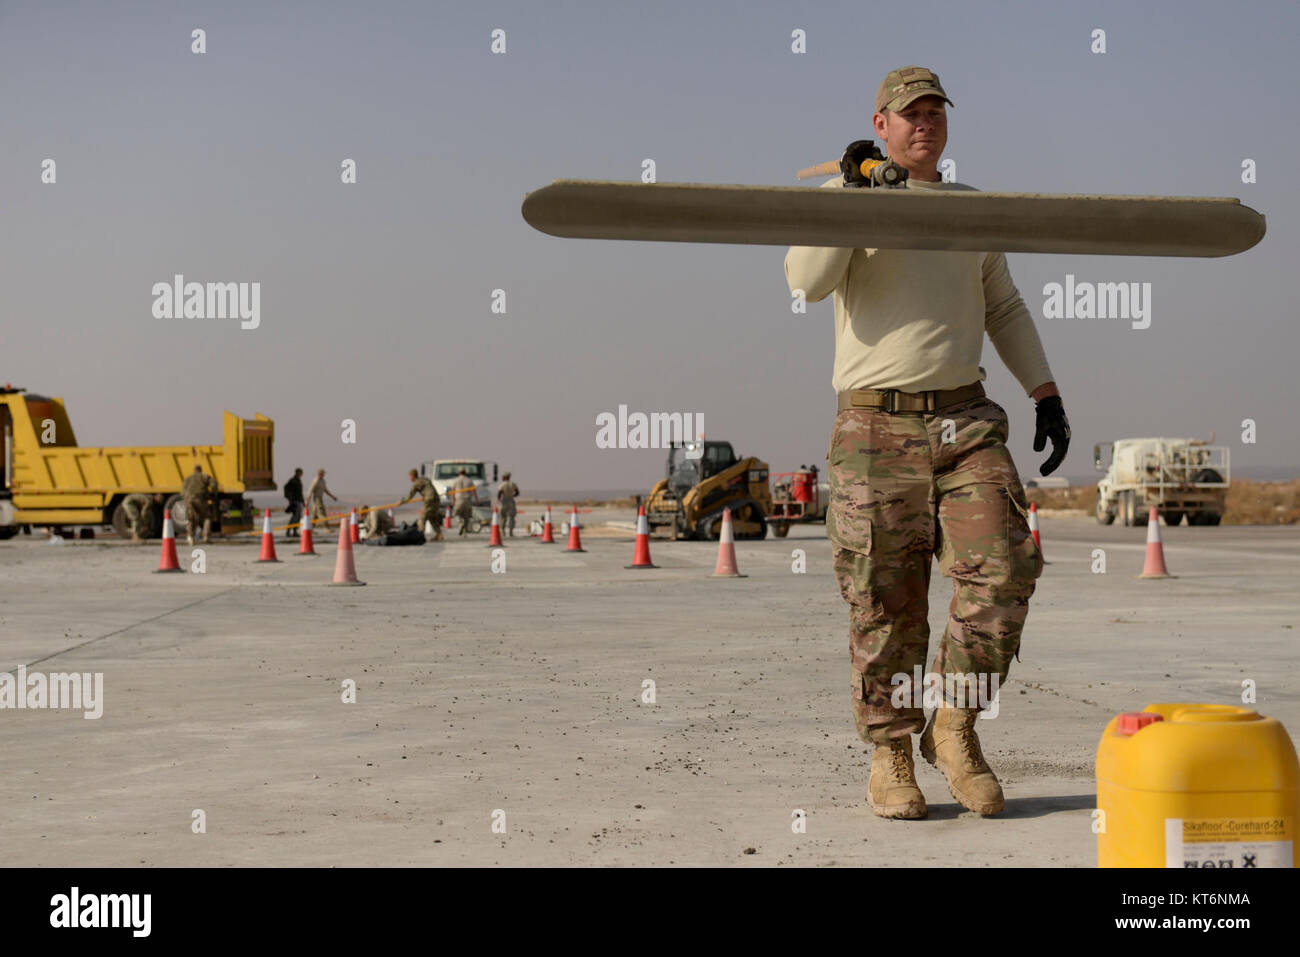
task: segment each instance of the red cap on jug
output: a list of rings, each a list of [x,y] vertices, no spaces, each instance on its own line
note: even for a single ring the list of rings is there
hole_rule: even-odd
[[[1116,731],[1122,735],[1131,735],[1150,724],[1164,720],[1161,714],[1148,712],[1129,712],[1118,715]]]

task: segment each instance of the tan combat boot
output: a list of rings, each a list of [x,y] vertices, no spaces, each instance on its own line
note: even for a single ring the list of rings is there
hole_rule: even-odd
[[[921,736],[920,747],[922,757],[945,775],[952,795],[966,808],[981,815],[997,814],[1004,809],[1004,796],[998,780],[984,759],[974,727],[979,709],[937,707]]]
[[[927,809],[924,797],[915,780],[911,736],[907,735],[884,744],[877,744],[873,756],[868,787],[868,804],[876,815],[887,818],[918,819],[926,817]]]

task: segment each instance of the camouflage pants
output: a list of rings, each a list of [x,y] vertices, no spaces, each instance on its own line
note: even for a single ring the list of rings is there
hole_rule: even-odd
[[[473,515],[473,506],[468,497],[464,497],[461,501],[457,502],[454,513],[459,522],[458,531],[458,535],[464,535],[468,533],[468,527]]]
[[[197,536],[203,532],[204,523],[209,517],[207,503],[202,499],[185,499],[186,520],[188,525],[188,535],[192,537]]]
[[[499,519],[499,523],[503,531],[508,532],[508,534],[513,535],[516,520],[517,508],[515,501],[512,499],[502,499],[500,508]]]
[[[871,409],[849,409],[837,415],[828,455],[830,499],[827,521],[836,578],[850,610],[851,704],[857,731],[864,741],[879,742],[924,730],[924,714],[911,695],[913,669],[924,664],[929,644],[928,598],[933,556],[937,556],[942,574],[955,580],[948,621],[930,671],[940,675],[976,673],[1005,679],[1018,649],[1029,600],[1042,569],[1042,557],[1028,530],[1026,497],[1007,448],[1008,422],[1004,409],[987,398],[976,398],[930,414],[893,414]],[[893,675],[907,675],[905,707],[895,708]]]
[[[436,534],[441,527],[443,522],[443,515],[440,503],[436,501],[425,501],[420,522],[420,528],[423,532],[426,523],[431,523]]]
[[[129,500],[123,501],[123,510],[132,530],[133,535],[143,538],[149,537],[150,527],[148,507],[141,507],[137,502]]]

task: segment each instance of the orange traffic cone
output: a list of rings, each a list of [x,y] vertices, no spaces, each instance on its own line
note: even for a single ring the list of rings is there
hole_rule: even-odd
[[[554,544],[553,531],[550,506],[548,505],[546,509],[543,532],[539,542],[545,544]]]
[[[300,556],[306,555],[313,556],[319,555],[315,552],[312,531],[312,521],[309,514],[304,513],[301,520],[300,549],[297,554]]]
[[[356,573],[351,538],[349,534],[341,530],[339,538],[334,575],[331,585],[343,585],[356,586],[365,585],[366,583],[358,580]]]
[[[570,525],[568,543],[566,551],[571,552],[585,552],[580,540],[578,511],[576,505],[573,507]]]
[[[1144,579],[1151,578],[1167,578],[1172,577],[1168,571],[1165,563],[1162,540],[1159,529],[1158,511],[1156,506],[1151,506],[1148,522],[1146,554],[1144,568],[1139,577]]]
[[[184,571],[179,565],[175,539],[174,526],[169,509],[164,509],[163,535],[161,549],[160,564],[154,573],[180,572]]]
[[[446,529],[450,529],[453,527],[452,520],[452,503],[449,501],[446,506],[443,528]]]
[[[1028,519],[1028,527],[1035,543],[1041,556],[1043,554],[1038,521],[1037,507],[1036,503],[1030,503]],[[1050,564],[1044,557],[1044,564]]]
[[[637,528],[635,542],[633,564],[624,568],[658,568],[651,561],[648,541],[649,529],[644,506],[640,506],[638,512]]]
[[[279,560],[276,555],[274,540],[271,524],[271,513],[269,508],[265,509],[260,555],[257,561],[261,563],[278,563]]]
[[[734,545],[734,533],[730,508],[725,508],[723,514],[722,527],[720,535],[718,556],[713,577],[748,577],[741,575],[738,571]]]
[[[358,517],[355,506],[351,511],[349,522],[349,536],[351,544],[359,544],[360,540],[360,529]]]
[[[498,507],[494,506],[491,524],[491,533],[488,547],[504,547],[501,535],[499,522]]]

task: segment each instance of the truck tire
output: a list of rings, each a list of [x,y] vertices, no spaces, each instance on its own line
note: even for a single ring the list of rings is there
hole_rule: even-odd
[[[118,536],[124,539],[131,538],[131,529],[129,521],[126,515],[123,503],[119,502],[112,510],[111,520],[110,524]]]
[[[1137,497],[1135,493],[1130,492],[1133,503],[1132,507],[1133,511],[1133,525],[1136,527],[1146,527],[1149,520],[1149,509],[1143,509],[1137,502]]]
[[[181,538],[186,535],[188,527],[188,518],[182,496],[177,493],[168,497],[165,501],[165,508],[170,510],[174,531],[177,538]]]
[[[1199,471],[1193,476],[1193,483],[1200,483],[1207,482],[1220,483],[1223,481],[1222,476],[1216,470],[1207,468]]]
[[[777,538],[783,538],[787,537],[790,528],[790,524],[786,522],[776,523],[773,526],[773,532]]]
[[[1183,512],[1179,511],[1169,511],[1164,514],[1165,522],[1170,527],[1176,527],[1182,522],[1183,516]]]
[[[19,526],[0,526],[0,540],[6,540],[15,536],[19,530]]]
[[[1204,513],[1202,517],[1202,524],[1210,526],[1219,526],[1221,519],[1221,515],[1217,513]]]
[[[1097,522],[1103,526],[1112,524],[1115,520],[1116,516],[1113,511],[1105,511],[1103,508],[1103,500],[1100,489],[1097,494],[1094,511]]]

